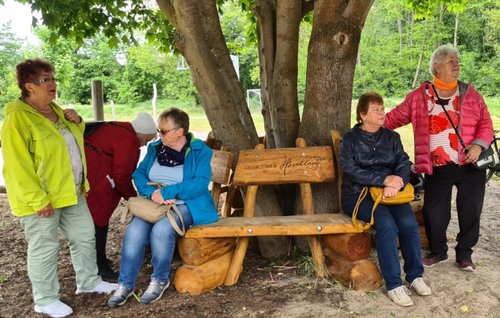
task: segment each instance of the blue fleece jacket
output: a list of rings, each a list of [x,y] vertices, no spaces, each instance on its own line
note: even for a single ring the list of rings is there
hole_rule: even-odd
[[[218,215],[208,188],[211,178],[211,168],[210,163],[212,156],[212,150],[201,141],[191,137],[190,147],[186,150],[183,172],[183,181],[179,183],[167,186],[161,189],[161,193],[164,199],[179,199],[184,200],[191,213],[193,219],[194,225],[211,223],[218,220]],[[149,182],[149,172],[157,155],[156,146],[162,141],[158,140],[149,144],[146,155],[135,171],[132,176],[135,185],[140,195],[150,198],[156,187],[146,184]]]

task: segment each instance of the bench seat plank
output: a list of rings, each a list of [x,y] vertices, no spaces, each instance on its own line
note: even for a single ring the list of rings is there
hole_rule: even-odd
[[[286,236],[293,235],[314,235],[325,234],[348,233],[358,233],[362,232],[354,227],[350,217],[340,213],[326,214],[302,215],[280,216],[250,217],[230,217],[221,219],[214,223],[191,227],[185,236],[189,238],[198,237],[234,237],[265,236],[282,235]]]

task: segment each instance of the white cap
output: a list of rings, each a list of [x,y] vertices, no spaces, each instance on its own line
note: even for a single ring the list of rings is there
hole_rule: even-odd
[[[157,127],[155,122],[151,115],[145,112],[142,112],[138,113],[135,119],[131,121],[131,123],[136,133],[138,133],[148,135],[156,134],[157,132]]]

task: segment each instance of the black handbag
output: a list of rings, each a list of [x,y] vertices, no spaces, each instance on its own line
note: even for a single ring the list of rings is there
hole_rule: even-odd
[[[481,152],[476,162],[472,163],[476,168],[481,170],[486,169],[495,163],[494,153],[492,148],[490,144],[490,147]],[[443,99],[439,96],[433,84],[432,87],[438,101],[437,104],[441,105],[450,123],[454,129],[459,141],[467,153],[468,150],[456,127],[450,117],[445,107],[444,108],[445,103]]]

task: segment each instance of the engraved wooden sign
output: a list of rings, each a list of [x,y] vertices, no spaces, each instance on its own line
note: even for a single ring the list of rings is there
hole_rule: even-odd
[[[239,185],[264,184],[300,183],[307,182],[312,183],[333,181],[335,177],[332,148],[327,146],[319,146],[315,147],[270,149],[260,150],[244,150],[240,152],[234,178],[234,184]]]

